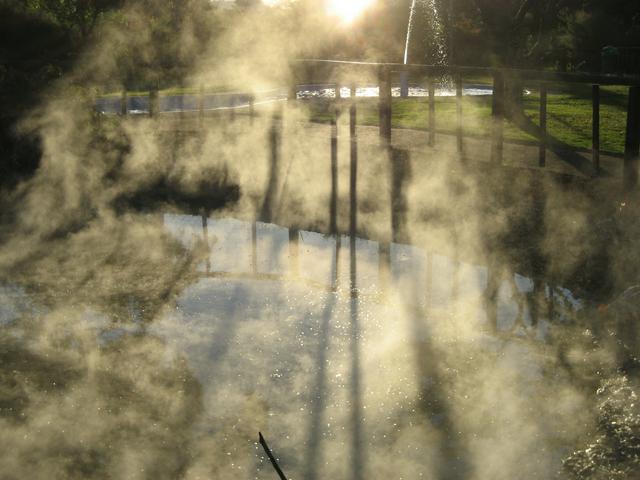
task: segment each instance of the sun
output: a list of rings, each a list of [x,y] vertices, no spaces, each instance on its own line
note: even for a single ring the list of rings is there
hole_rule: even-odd
[[[349,24],[359,17],[363,12],[367,8],[372,4],[374,0],[328,0],[327,5],[327,13],[330,15],[335,16],[340,18],[342,22]]]

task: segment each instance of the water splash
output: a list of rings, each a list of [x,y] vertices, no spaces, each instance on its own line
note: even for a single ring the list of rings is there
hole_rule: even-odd
[[[430,44],[430,49],[429,56],[432,64],[447,65],[447,39],[444,25],[438,5],[437,0],[424,0],[423,2],[428,13],[428,19],[427,28]],[[414,26],[418,0],[412,0],[410,11],[405,45],[404,58],[404,65],[408,64],[409,56],[409,49],[411,42],[411,37]]]
[[[404,55],[404,64],[406,65],[408,62],[408,52],[410,43],[410,39],[413,26],[413,20],[415,12],[416,0],[412,0],[410,11],[409,19],[408,23],[406,39]]]
[[[442,17],[437,0],[427,0],[428,8],[430,12],[430,21],[429,25],[431,36],[432,51],[431,53],[432,61],[437,64],[442,65],[448,64],[448,54],[447,35]]]

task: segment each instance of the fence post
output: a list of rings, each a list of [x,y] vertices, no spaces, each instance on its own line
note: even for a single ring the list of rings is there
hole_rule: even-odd
[[[497,307],[498,295],[502,275],[497,263],[494,259],[490,259],[487,269],[488,275],[487,286],[483,293],[483,302],[485,311],[487,318],[487,329],[489,333],[494,335],[498,333],[498,311]]]
[[[435,146],[436,127],[435,108],[435,87],[433,77],[429,77],[428,84],[428,102],[429,108],[429,140],[428,144],[432,147]]]
[[[203,233],[204,243],[208,252],[210,252],[210,246],[208,235],[208,215],[206,209],[202,208],[200,212],[201,217],[202,221],[202,227]],[[205,267],[207,275],[211,273],[211,257],[210,253],[206,257]]]
[[[294,228],[289,228],[289,252],[290,254],[289,259],[289,263],[290,275],[293,277],[299,277],[299,231]]]
[[[407,214],[408,210],[407,189],[407,185],[408,181],[411,177],[411,165],[409,151],[403,149],[391,148],[391,200],[391,241],[395,243],[409,243]]]
[[[339,114],[339,110],[336,108],[334,114],[331,119],[331,186],[330,209],[330,233],[337,236],[337,220],[338,188],[338,132],[337,123]]]
[[[249,98],[249,110],[250,124],[253,125],[255,114],[255,97],[252,93]]]
[[[251,256],[251,263],[252,273],[257,276],[258,270],[258,266],[257,243],[257,223],[254,218],[251,225],[251,237],[252,241]]]
[[[128,101],[127,92],[125,88],[122,92],[120,102],[120,112],[122,116],[126,116],[128,112]]]
[[[159,91],[155,88],[149,91],[149,117],[153,117],[157,115],[159,111]]]
[[[349,224],[350,244],[350,280],[351,298],[355,298],[357,294],[356,263],[356,245],[357,223],[357,210],[358,206],[357,195],[358,148],[357,141],[357,111],[355,91],[355,86],[352,84],[351,91],[350,122],[350,220]]]
[[[379,133],[381,138],[386,141],[386,144],[389,145],[391,140],[391,126],[392,106],[390,69],[382,67],[379,73]]]
[[[283,113],[281,108],[275,107],[272,113],[271,124],[269,131],[269,145],[270,149],[268,182],[260,215],[260,220],[267,223],[273,221],[273,217],[278,194],[281,152],[281,144],[283,124]]]
[[[539,152],[539,167],[545,167],[546,165],[547,131],[547,88],[545,84],[540,84],[540,89],[539,121],[540,129]]]
[[[378,291],[383,298],[389,291],[389,288],[391,284],[391,272],[390,243],[388,242],[380,241],[378,245]]]
[[[289,102],[293,102],[297,101],[297,82],[295,78],[295,76],[291,81],[290,85],[289,86],[288,98]]]
[[[198,115],[200,126],[204,125],[203,124],[204,118],[204,92],[205,90],[203,85],[201,85],[199,89],[198,102]]]
[[[232,124],[235,120],[236,116],[236,95],[237,94],[234,93],[230,94],[229,105],[229,120]]]
[[[594,170],[597,176],[600,169],[600,86],[596,84],[597,85],[592,85],[592,159]]]
[[[640,86],[631,86],[629,87],[625,145],[624,162],[624,190],[628,192],[636,187],[638,183],[638,163],[640,152]]]
[[[491,157],[492,162],[500,165],[502,164],[503,150],[504,96],[505,84],[502,72],[496,71],[493,75],[492,113],[493,120],[492,125],[492,134]]]
[[[400,73],[400,94],[401,98],[408,98],[409,94],[409,71],[407,70],[402,70]]]
[[[456,123],[457,151],[461,156],[463,153],[463,122],[462,113],[462,79],[459,73],[456,76]]]

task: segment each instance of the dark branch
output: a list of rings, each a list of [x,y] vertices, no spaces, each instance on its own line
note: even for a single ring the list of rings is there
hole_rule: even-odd
[[[259,432],[259,442],[262,446],[270,460],[274,468],[278,474],[281,480],[287,480],[287,478],[279,466],[275,458],[269,448],[261,432]]]

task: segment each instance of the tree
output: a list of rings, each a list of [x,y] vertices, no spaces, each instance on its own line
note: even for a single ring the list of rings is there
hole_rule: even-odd
[[[14,1],[0,0],[0,188],[12,185],[24,176],[34,171],[38,164],[39,156],[39,147],[36,139],[16,133],[15,126],[21,114],[36,104],[43,89],[61,76],[70,65],[73,57],[74,43],[68,31],[50,17],[37,9],[33,9]]]
[[[44,12],[53,17],[61,26],[74,32],[82,39],[86,39],[94,30],[100,17],[109,11],[119,8],[122,4],[124,0],[28,0],[27,4],[30,9]]]
[[[636,2],[629,2],[622,0],[613,0],[605,2],[601,2],[594,0],[584,0],[575,8],[564,12],[563,47],[567,50],[568,62],[575,67],[596,71],[600,69],[600,58],[602,48],[608,45],[619,47],[640,47],[640,4]]]

